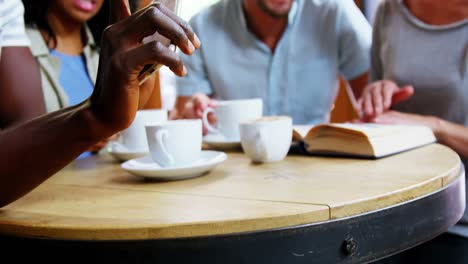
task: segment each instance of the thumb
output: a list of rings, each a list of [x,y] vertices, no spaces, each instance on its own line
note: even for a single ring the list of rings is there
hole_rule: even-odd
[[[413,86],[408,85],[403,87],[393,94],[392,99],[392,105],[396,104],[409,98],[414,94],[414,90]]]
[[[128,0],[111,0],[110,3],[110,13],[109,22],[110,24],[114,24],[130,16],[131,14],[129,6]]]

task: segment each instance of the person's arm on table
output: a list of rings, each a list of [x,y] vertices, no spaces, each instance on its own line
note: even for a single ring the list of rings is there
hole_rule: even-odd
[[[468,128],[458,124],[433,116],[427,116],[415,114],[404,113],[396,111],[388,111],[370,120],[370,122],[385,124],[405,124],[424,125],[430,127],[433,131],[439,143],[443,144],[451,148],[463,157],[468,158]]]
[[[169,38],[186,54],[191,54],[200,44],[198,39],[186,23],[182,21],[160,4],[154,4],[130,17],[127,0],[112,0],[112,21],[116,23],[106,29],[104,33],[98,76],[95,89],[90,99],[82,104],[43,116],[0,133],[0,206],[4,206],[24,195],[62,168],[93,144],[114,134],[130,125],[140,105],[144,104],[151,92],[143,89],[152,89],[151,85],[139,87],[138,74],[146,64],[157,62],[166,65],[179,76],[185,75],[186,70],[178,55],[160,43],[154,42],[142,45],[141,39],[157,30]]]

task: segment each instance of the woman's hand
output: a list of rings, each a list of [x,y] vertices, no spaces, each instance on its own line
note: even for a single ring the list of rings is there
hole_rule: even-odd
[[[406,113],[395,111],[388,111],[379,115],[371,120],[369,120],[375,123],[386,124],[392,124],[415,125],[422,125],[430,127],[434,132],[438,132],[439,128],[439,123],[438,118],[431,116],[427,116],[414,114]]]
[[[391,106],[399,102],[407,99],[414,94],[414,90],[412,86],[406,86],[399,88],[394,82],[386,80],[382,80],[368,85],[364,90],[361,97],[358,101],[358,105],[360,112],[361,110],[363,120],[367,121],[381,114],[390,109]]]

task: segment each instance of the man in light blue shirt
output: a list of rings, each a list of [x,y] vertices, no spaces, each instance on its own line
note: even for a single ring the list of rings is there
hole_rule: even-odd
[[[181,56],[188,70],[188,77],[178,79],[178,100],[177,107],[183,118],[198,118],[207,106],[213,105],[213,101],[207,97],[226,100],[250,98],[264,98],[264,115],[291,115],[295,124],[312,124],[326,122],[337,91],[339,73],[344,76],[357,96],[367,83],[367,73],[370,61],[371,31],[370,25],[352,0],[223,0],[198,14],[189,22],[203,43],[201,50],[192,56]]]

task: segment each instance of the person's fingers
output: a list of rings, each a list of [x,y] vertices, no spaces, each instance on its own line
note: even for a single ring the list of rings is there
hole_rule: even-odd
[[[194,107],[196,112],[201,112],[202,114],[205,110],[205,109],[209,107],[209,100],[210,100],[206,95],[202,94],[197,94],[193,97]]]
[[[372,91],[372,100],[374,111],[373,115],[377,115],[381,113],[382,113],[383,106],[382,95],[382,91],[381,93],[382,88],[382,84],[380,83],[376,85]]]
[[[382,115],[374,118],[373,122],[375,123],[384,124],[394,124],[396,123],[394,119],[390,116],[386,115]]]
[[[184,31],[191,41],[194,46],[198,49],[201,46],[201,42],[198,37],[194,32],[190,25],[185,21],[176,15],[174,13],[164,6],[160,9],[160,10],[169,17],[177,23]]]
[[[211,124],[215,124],[217,121],[215,115],[212,113],[211,112],[208,116],[208,122]]]
[[[187,71],[183,63],[178,54],[175,53],[165,46],[159,42],[153,41],[128,51],[121,55],[121,60],[123,60],[119,62],[128,67],[131,72],[135,73],[139,73],[145,65],[152,63],[161,64],[168,66],[176,75],[180,76],[184,76],[187,72]]]
[[[211,99],[209,98],[208,106],[214,108],[216,108],[218,104],[218,101],[213,99]]]
[[[358,111],[362,116],[363,112],[362,114],[364,108],[363,107],[364,100],[362,95],[358,100],[357,98],[356,105],[356,111]]]
[[[363,101],[364,101],[364,112],[365,116],[373,116],[374,114],[373,106],[372,101],[372,96],[369,92],[368,94],[366,94]]]
[[[401,88],[398,92],[393,95],[392,100],[392,104],[396,104],[409,98],[414,94],[414,90],[413,86],[409,86],[409,85]]]
[[[383,104],[384,110],[388,110],[391,107],[392,103],[392,99],[394,94],[398,91],[398,87],[392,82],[387,82],[383,83],[382,95],[383,97]]]
[[[186,102],[184,106],[183,111],[181,114],[181,117],[184,118],[189,118],[187,119],[193,118],[194,115],[195,117],[193,101],[190,100]]]
[[[198,102],[197,107],[198,108],[202,111],[204,111],[209,107],[208,103],[210,102],[205,98],[200,98]]]
[[[179,118],[179,114],[177,110],[178,109],[171,109],[173,110],[169,110],[168,119],[170,120],[174,120]]]
[[[179,24],[166,14],[172,12],[159,3],[154,3],[148,7],[142,12],[137,14],[136,17],[132,22],[131,26],[127,26],[121,33],[123,35],[129,40],[135,44],[140,43],[143,38],[150,36],[157,32],[161,35],[167,38],[181,49],[185,54],[191,54],[195,51],[196,47],[190,38],[194,39],[194,34],[191,28],[182,28]]]
[[[109,22],[110,24],[114,24],[130,16],[131,14],[129,6],[128,0],[114,0],[110,1],[110,11]]]

